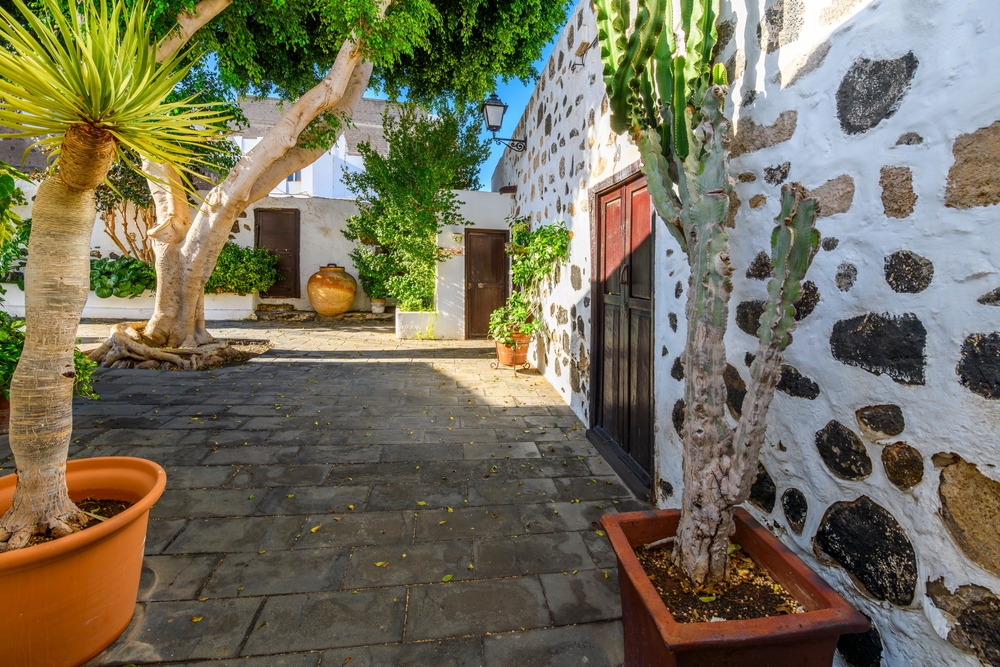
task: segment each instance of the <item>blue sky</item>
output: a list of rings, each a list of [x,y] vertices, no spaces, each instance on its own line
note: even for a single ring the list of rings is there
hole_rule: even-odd
[[[502,138],[513,138],[512,134],[528,103],[537,83],[537,79],[530,81],[527,85],[515,78],[506,84],[499,80],[496,92],[500,99],[509,106],[505,116],[503,126],[497,135]],[[490,190],[490,182],[494,171],[506,147],[491,142],[491,152],[490,156],[481,168],[480,177],[483,190]],[[557,33],[553,38],[544,48],[539,59],[535,62],[535,69],[541,73],[546,65],[560,33]],[[490,139],[492,135],[484,128],[480,136],[484,139]]]

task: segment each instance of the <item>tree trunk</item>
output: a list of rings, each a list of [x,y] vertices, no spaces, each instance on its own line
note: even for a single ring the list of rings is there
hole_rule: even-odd
[[[41,182],[34,202],[31,249],[25,269],[25,344],[10,385],[10,445],[15,458],[18,478],[11,507],[0,520],[0,548],[15,549],[25,546],[32,535],[50,530],[58,537],[79,530],[87,519],[69,498],[65,477],[66,462],[72,429],[72,405],[75,373],[74,352],[77,330],[89,290],[89,260],[90,240],[96,217],[94,189],[103,181],[115,157],[115,143],[110,134],[84,126],[72,126],[63,139],[59,173]]]
[[[372,71],[372,63],[360,62],[348,70],[342,92],[331,105],[329,99],[312,102],[310,108],[297,112],[310,120],[299,119],[293,125],[295,106],[281,120],[291,126],[283,130],[277,125],[237,166],[224,181],[209,192],[192,222],[189,209],[170,194],[179,188],[167,189],[150,180],[160,222],[149,234],[156,259],[157,289],[154,313],[143,333],[143,339],[157,346],[193,347],[215,341],[204,325],[204,287],[227,240],[233,224],[247,207],[265,197],[290,174],[316,161],[327,149],[304,149],[295,145],[299,132],[322,111],[331,110],[352,117],[367,87]],[[290,138],[281,131],[295,133]],[[305,101],[316,88],[301,99]]]

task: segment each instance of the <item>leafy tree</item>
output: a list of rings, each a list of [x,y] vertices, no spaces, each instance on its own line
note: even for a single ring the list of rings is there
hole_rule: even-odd
[[[63,536],[83,527],[87,520],[69,497],[64,474],[72,425],[72,399],[78,363],[74,356],[76,333],[89,290],[88,259],[95,214],[94,192],[125,147],[153,162],[183,166],[195,157],[190,147],[216,136],[215,113],[164,100],[186,73],[176,56],[157,64],[143,4],[130,13],[120,0],[112,5],[70,2],[65,16],[58,0],[40,0],[45,20],[35,15],[19,0],[14,0],[19,16],[0,10],[0,124],[10,129],[2,136],[31,138],[52,152],[57,167],[40,183],[33,207],[32,248],[26,264],[26,325],[20,358],[10,381],[10,444],[19,472],[11,507],[0,519],[0,550],[22,548],[38,531]]]
[[[542,47],[565,20],[568,0],[308,0],[150,0],[154,31],[165,37],[157,56],[165,59],[189,40],[216,59],[220,91],[233,97],[246,94],[278,95],[287,102],[283,116],[255,148],[208,193],[193,220],[174,189],[161,184],[174,181],[166,168],[159,184],[151,183],[157,210],[157,226],[150,232],[159,281],[156,311],[143,332],[149,344],[192,347],[214,341],[204,326],[202,293],[235,219],[252,203],[264,197],[291,174],[313,163],[334,144],[370,83],[390,92],[441,107],[446,100],[480,100],[491,90],[497,77],[529,79]]]
[[[357,198],[360,214],[349,219],[345,237],[360,243],[351,254],[366,294],[380,293],[396,297],[403,310],[433,310],[437,263],[445,258],[436,238],[444,225],[470,225],[459,213],[459,199],[453,190],[477,188],[479,167],[488,155],[487,145],[478,140],[478,120],[471,111],[456,113],[446,109],[436,116],[429,116],[411,103],[399,107],[398,115],[389,110],[383,116],[383,128],[388,144],[388,155],[382,156],[368,143],[359,144],[359,149],[364,161],[365,171],[344,176],[344,181]]]

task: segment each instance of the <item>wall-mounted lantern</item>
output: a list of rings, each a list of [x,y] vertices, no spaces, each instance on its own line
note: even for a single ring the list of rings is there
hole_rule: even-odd
[[[505,145],[515,152],[524,152],[526,149],[526,139],[509,139],[499,138],[495,135],[502,127],[503,119],[509,105],[504,104],[495,93],[492,93],[488,99],[483,103],[481,109],[486,127],[493,135],[493,140],[498,144]]]

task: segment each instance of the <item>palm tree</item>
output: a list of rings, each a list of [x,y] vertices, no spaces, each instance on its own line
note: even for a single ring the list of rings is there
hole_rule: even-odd
[[[189,54],[179,53],[157,65],[144,1],[127,10],[124,0],[99,1],[69,2],[66,10],[58,0],[40,0],[41,11],[36,15],[20,0],[13,0],[21,17],[0,9],[0,80],[0,125],[10,129],[0,137],[27,137],[51,153],[54,165],[39,187],[34,203],[31,250],[25,271],[26,343],[11,382],[10,444],[17,467],[18,480],[11,507],[0,519],[0,551],[21,548],[36,532],[62,536],[82,528],[85,518],[69,497],[64,474],[72,426],[75,335],[89,290],[89,243],[96,216],[95,190],[124,150],[132,149],[145,160],[190,171],[194,146],[219,135],[217,123],[226,119],[185,102],[163,102],[191,65]]]

